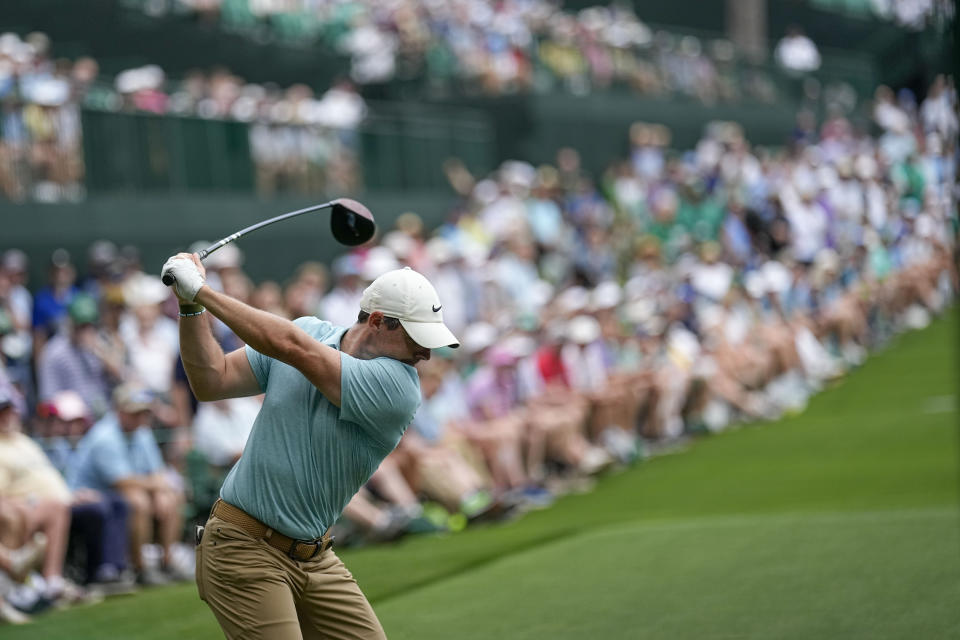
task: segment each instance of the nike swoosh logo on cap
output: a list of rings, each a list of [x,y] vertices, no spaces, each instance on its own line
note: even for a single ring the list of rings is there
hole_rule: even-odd
[[[439,306],[432,307],[432,311],[435,312],[435,313],[440,311],[442,307],[442,305],[437,305]]]

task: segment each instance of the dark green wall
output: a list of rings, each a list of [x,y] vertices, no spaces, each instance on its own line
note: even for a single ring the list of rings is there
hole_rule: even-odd
[[[636,121],[656,122],[668,126],[673,133],[672,146],[678,149],[691,149],[702,136],[705,125],[712,120],[731,120],[742,124],[751,143],[765,145],[782,145],[793,127],[795,115],[792,109],[760,105],[722,105],[707,107],[691,100],[671,99],[639,99],[628,94],[606,96],[602,99],[575,96],[539,97],[534,101],[532,134],[525,142],[523,154],[537,161],[550,161],[561,146],[572,146],[580,150],[585,166],[596,172],[608,166],[613,158],[626,154],[629,126]]]
[[[496,157],[500,159],[515,158],[537,163],[554,161],[556,152],[560,147],[571,146],[579,150],[585,167],[596,174],[605,170],[615,158],[624,156],[628,148],[628,131],[632,122],[641,121],[665,124],[673,130],[673,147],[680,149],[691,149],[703,134],[704,126],[712,120],[731,120],[743,124],[751,143],[774,146],[784,144],[792,129],[796,116],[794,107],[751,104],[706,106],[690,99],[668,99],[641,97],[626,91],[605,93],[582,97],[561,93],[551,95],[469,100],[470,106],[487,113],[496,131]],[[453,104],[466,104],[460,101],[449,101]]]

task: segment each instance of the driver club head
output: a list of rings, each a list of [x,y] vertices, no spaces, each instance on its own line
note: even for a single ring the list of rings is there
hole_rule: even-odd
[[[331,209],[331,230],[334,237],[339,243],[348,246],[355,246],[363,244],[372,238],[377,228],[372,214],[367,207],[355,200],[344,198],[334,200]]]

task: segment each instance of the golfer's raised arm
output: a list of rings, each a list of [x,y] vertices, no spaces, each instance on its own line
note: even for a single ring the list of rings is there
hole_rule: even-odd
[[[261,391],[242,348],[226,356],[213,334],[208,315],[195,299],[198,291],[205,283],[205,271],[201,263],[190,254],[179,254],[167,260],[162,271],[163,277],[168,275],[180,303],[179,332],[181,358],[189,383],[194,394],[200,401],[210,401],[233,397],[256,395]]]
[[[196,300],[229,327],[242,341],[261,354],[285,363],[297,369],[334,405],[339,406],[341,394],[340,377],[340,352],[315,340],[291,321],[273,314],[252,307],[206,286],[201,289]],[[242,359],[252,378],[253,374],[245,354],[240,350],[229,355]],[[256,393],[261,391],[258,386]]]
[[[225,356],[213,336],[208,321],[202,315],[204,308],[225,323],[241,340],[259,353],[290,365],[300,371],[332,404],[340,405],[340,357],[337,351],[315,340],[289,320],[252,307],[212,289],[205,284],[203,266],[194,254],[179,254],[167,261],[163,271],[175,277],[175,291],[182,302],[180,318],[181,351],[185,369],[192,388],[198,399],[206,401],[246,395],[255,395],[262,391],[242,348]]]
[[[191,388],[199,401],[211,401],[235,397],[256,395],[262,392],[248,362],[243,347],[225,355],[213,335],[207,314],[195,317],[181,317],[180,330],[181,359]]]

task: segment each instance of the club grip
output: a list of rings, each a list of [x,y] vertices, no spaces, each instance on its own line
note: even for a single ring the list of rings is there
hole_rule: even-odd
[[[200,250],[197,254],[198,258],[202,261],[211,253],[228,242],[233,240],[233,236],[231,236],[222,240],[213,246]],[[171,286],[176,282],[176,278],[171,274],[168,273],[163,275],[161,279],[165,286]],[[238,237],[241,234],[233,234]]]

